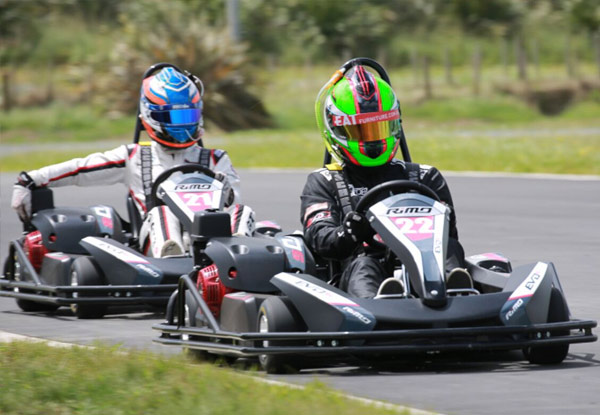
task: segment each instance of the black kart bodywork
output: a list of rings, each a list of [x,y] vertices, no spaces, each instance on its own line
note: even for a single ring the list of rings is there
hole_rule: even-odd
[[[130,222],[123,220],[112,207],[102,205],[86,208],[54,207],[51,189],[41,189],[33,192],[33,218],[25,235],[11,242],[0,282],[0,295],[16,298],[18,305],[25,311],[52,311],[61,306],[70,306],[79,318],[98,318],[104,315],[108,306],[140,304],[164,307],[176,287],[180,276],[188,274],[194,267],[195,262],[191,253],[164,258],[154,258],[143,255],[138,244],[139,227],[132,224],[142,221],[134,216],[135,208],[128,198]],[[166,204],[180,220],[184,229],[191,231],[195,216],[201,215],[205,210],[220,214],[224,226],[230,227],[230,215],[223,212],[222,184],[215,179],[212,171],[200,165],[186,164],[168,169],[155,179],[148,205]]]

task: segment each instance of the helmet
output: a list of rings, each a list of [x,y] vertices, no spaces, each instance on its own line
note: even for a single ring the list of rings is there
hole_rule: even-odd
[[[317,122],[322,132],[327,147],[332,156],[339,162],[345,162],[364,167],[380,166],[391,161],[398,149],[402,133],[400,105],[390,85],[380,78],[369,72],[361,64],[351,67],[343,76],[338,72],[324,87],[318,97],[316,108]]]
[[[200,139],[203,133],[202,102],[202,95],[195,83],[191,78],[172,67],[166,67],[159,72],[144,79],[141,88],[139,108],[141,121],[146,131],[151,138],[162,145],[169,148],[178,149],[190,147]]]

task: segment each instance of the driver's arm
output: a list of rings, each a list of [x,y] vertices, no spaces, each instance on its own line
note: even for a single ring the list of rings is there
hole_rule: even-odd
[[[217,150],[220,152],[218,154],[216,149],[215,152],[215,156],[213,160],[217,159],[216,162],[212,168],[213,171],[218,172],[225,174],[234,192],[234,197],[233,204],[241,203],[240,178],[238,174],[233,167],[231,160],[226,151]]]
[[[77,158],[60,163],[43,167],[37,170],[33,170],[28,173],[38,187],[44,186],[53,187],[57,187],[71,185],[83,186],[98,185],[107,185],[124,182],[126,171],[126,163],[128,159],[130,149],[124,145],[115,149],[104,152],[93,153],[83,158]]]
[[[420,165],[420,182],[435,191],[435,193],[439,196],[440,200],[450,208],[450,221],[449,236],[458,239],[458,234],[456,222],[456,217],[451,194],[449,187],[446,181],[439,170],[437,168],[425,165]]]
[[[305,239],[312,250],[321,257],[328,259],[342,260],[351,255],[357,245],[350,236],[346,234],[342,225],[343,214],[337,202],[331,182],[323,172],[325,170],[319,170],[309,175],[301,197],[301,220],[303,227]]]

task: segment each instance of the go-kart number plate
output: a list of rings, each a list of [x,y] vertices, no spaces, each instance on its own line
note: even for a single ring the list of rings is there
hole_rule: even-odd
[[[427,239],[433,237],[434,229],[434,216],[411,217],[401,216],[390,217],[390,219],[400,231],[402,233],[408,237],[411,241],[417,241]]]
[[[194,212],[196,212],[209,209],[213,207],[213,191],[207,191],[205,192],[175,192],[180,199],[188,208]]]

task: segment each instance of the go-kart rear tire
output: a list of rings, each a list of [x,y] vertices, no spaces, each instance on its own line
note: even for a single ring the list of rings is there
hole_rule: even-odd
[[[301,331],[304,329],[298,313],[289,299],[284,297],[270,297],[263,301],[260,307],[257,320],[257,331],[262,333],[271,332],[288,332]],[[273,355],[266,354],[258,356],[259,362],[262,368],[269,374],[293,373],[299,371],[301,367],[298,357],[294,358],[294,356],[274,354]],[[283,343],[274,341],[268,342],[266,341],[262,343],[266,346],[269,344],[274,346]]]
[[[71,266],[71,286],[77,286],[105,285],[105,281],[101,270],[91,257],[83,256],[74,260]],[[71,304],[71,309],[78,319],[96,319],[101,318],[106,314],[107,306],[102,304]],[[93,296],[93,294],[73,293],[73,297],[78,297]]]
[[[58,305],[47,303],[36,302],[28,300],[20,299],[16,299],[16,303],[20,309],[26,312],[51,312],[56,311],[59,307]]]
[[[551,364],[558,364],[562,362],[568,354],[569,344],[554,345],[541,347],[528,347],[523,349],[523,353],[526,359],[532,364],[538,364],[542,365]],[[569,320],[569,314],[566,302],[560,290],[556,288],[552,288],[551,296],[549,305],[548,322],[560,322]],[[560,332],[561,335],[569,335],[568,331],[564,332]]]

